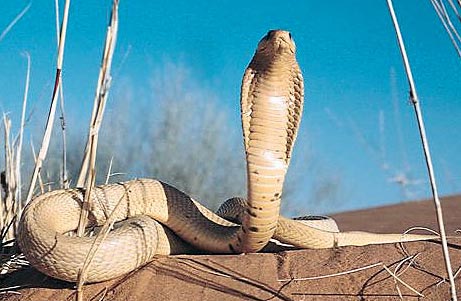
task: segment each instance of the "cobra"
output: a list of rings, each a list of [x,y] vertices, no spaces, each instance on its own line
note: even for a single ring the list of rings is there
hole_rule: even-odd
[[[88,227],[104,225],[109,214],[117,208],[114,214],[118,223],[101,244],[89,266],[86,281],[91,282],[103,281],[123,275],[152,260],[156,254],[176,254],[188,251],[192,248],[214,253],[239,253],[256,252],[262,249],[272,237],[299,248],[330,248],[339,246],[376,244],[431,239],[435,236],[388,234],[377,234],[365,232],[340,232],[313,227],[309,221],[296,221],[279,216],[283,185],[301,120],[304,98],[303,77],[297,62],[295,44],[289,32],[280,30],[271,30],[261,40],[243,78],[241,90],[241,115],[247,166],[247,199],[234,198],[224,204],[220,214],[236,222],[231,222],[212,212],[184,193],[161,181],[150,179],[141,179],[95,187],[91,194],[91,204]],[[72,282],[76,281],[95,238],[70,236],[77,227],[85,191],[81,189],[69,189],[52,191],[38,196],[27,205],[22,215],[18,231],[18,244],[26,257],[35,268],[50,276]]]

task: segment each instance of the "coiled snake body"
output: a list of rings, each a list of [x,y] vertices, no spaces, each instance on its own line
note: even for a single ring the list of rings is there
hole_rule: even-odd
[[[210,211],[182,192],[160,181],[149,179],[142,179],[96,187],[91,194],[89,227],[104,224],[110,213],[114,212],[117,221],[122,221],[105,238],[90,264],[86,282],[97,282],[120,276],[152,260],[154,254],[173,254],[186,251],[191,247],[175,236],[180,237],[195,248],[215,253],[235,253],[256,252],[263,248],[272,237],[301,248],[329,248],[337,246],[374,244],[429,239],[434,236],[407,235],[402,239],[401,234],[376,234],[364,232],[340,232],[317,229],[305,223],[284,218],[279,216],[283,184],[300,122],[303,104],[303,79],[295,55],[295,45],[289,32],[280,30],[270,31],[260,42],[255,54],[244,75],[241,92],[241,114],[247,163],[248,190],[247,201],[235,200],[230,202],[244,204],[227,215],[238,219],[241,224],[232,223]],[[47,275],[75,283],[95,237],[68,236],[77,228],[84,193],[82,189],[55,190],[41,195],[27,205],[23,213],[18,231],[18,244],[32,265]]]

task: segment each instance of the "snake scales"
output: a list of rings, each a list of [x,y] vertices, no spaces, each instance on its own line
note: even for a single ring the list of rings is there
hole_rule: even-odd
[[[364,232],[340,232],[317,229],[304,222],[287,219],[279,216],[282,189],[302,113],[304,93],[302,75],[295,57],[295,45],[289,32],[278,30],[269,31],[259,43],[255,54],[244,74],[241,91],[241,114],[247,163],[248,190],[247,201],[233,199],[242,205],[227,217],[239,220],[239,224],[232,223],[212,212],[182,192],[167,184],[151,179],[142,179],[96,187],[91,194],[91,206],[88,227],[105,224],[109,214],[115,210],[116,220],[121,222],[110,232],[99,248],[90,264],[86,282],[97,282],[120,276],[152,260],[155,254],[173,254],[185,252],[191,247],[215,253],[235,253],[256,252],[263,248],[272,237],[300,248],[329,248],[337,246],[374,244],[430,239],[435,236],[388,234],[376,234]],[[82,188],[48,192],[37,197],[27,205],[22,215],[18,231],[18,244],[32,265],[47,275],[64,280],[75,282],[95,237],[78,237],[67,235],[77,228],[84,192]]]

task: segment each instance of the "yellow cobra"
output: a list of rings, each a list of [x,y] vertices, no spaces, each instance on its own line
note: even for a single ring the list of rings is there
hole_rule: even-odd
[[[301,116],[303,103],[303,78],[295,57],[295,45],[289,32],[273,29],[261,40],[255,54],[244,75],[241,92],[241,115],[247,161],[248,189],[247,201],[235,199],[225,203],[224,207],[234,207],[228,215],[240,221],[241,225],[230,222],[207,209],[185,194],[171,186],[156,180],[142,179],[96,187],[93,189],[88,227],[101,226],[113,211],[118,223],[101,244],[89,266],[86,281],[91,282],[103,281],[123,275],[152,260],[155,254],[175,254],[185,252],[193,248],[215,253],[236,253],[255,252],[264,247],[273,236],[283,242],[302,248],[329,248],[337,246],[375,244],[430,239],[435,236],[388,234],[376,234],[364,232],[344,232],[328,231],[309,226],[309,223],[279,217],[280,203],[284,179],[289,163]],[[70,236],[77,227],[85,191],[81,189],[69,189],[49,192],[38,196],[27,205],[21,217],[17,240],[22,251],[33,266],[47,275],[64,280],[75,282],[95,238]]]

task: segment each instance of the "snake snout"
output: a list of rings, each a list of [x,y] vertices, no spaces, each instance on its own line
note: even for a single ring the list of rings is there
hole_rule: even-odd
[[[276,53],[280,54],[287,51],[291,53],[295,53],[296,48],[290,32],[283,30],[276,29],[278,30],[270,30],[261,40],[258,45],[258,51]]]

